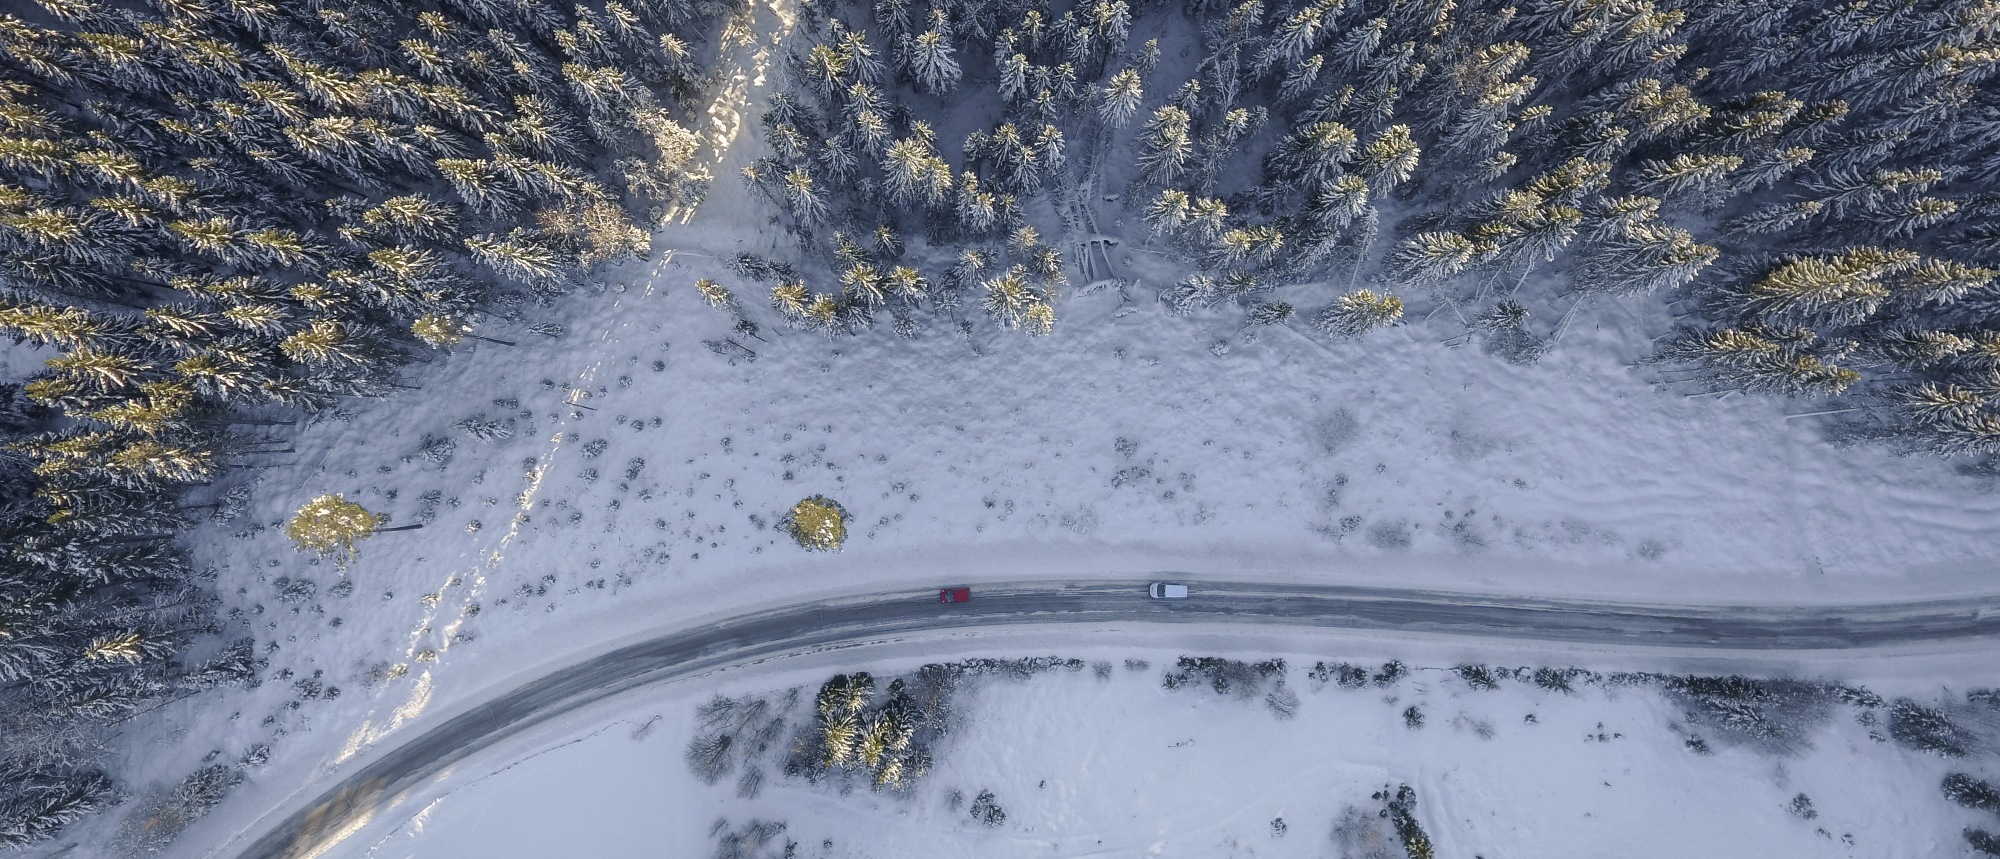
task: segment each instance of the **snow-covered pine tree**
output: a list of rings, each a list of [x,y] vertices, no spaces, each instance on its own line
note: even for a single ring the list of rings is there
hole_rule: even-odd
[[[921,89],[933,93],[947,93],[955,89],[962,75],[962,70],[955,57],[954,49],[944,33],[937,29],[931,29],[914,37],[908,50],[911,75]]]
[[[1357,336],[1375,328],[1391,325],[1401,318],[1404,305],[1398,296],[1361,289],[1341,296],[1329,307],[1313,319],[1313,326],[1328,335]]]

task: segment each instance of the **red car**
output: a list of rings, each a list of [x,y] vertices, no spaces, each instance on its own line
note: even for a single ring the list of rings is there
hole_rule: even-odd
[[[970,587],[950,587],[939,590],[939,602],[948,604],[969,602],[971,598]]]

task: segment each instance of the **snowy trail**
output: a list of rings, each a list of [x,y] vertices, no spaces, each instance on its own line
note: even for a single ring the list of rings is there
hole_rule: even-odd
[[[1082,582],[1022,582],[981,585],[970,604],[941,606],[934,590],[872,593],[766,610],[660,635],[538,678],[383,752],[277,824],[237,855],[243,859],[292,859],[315,856],[364,824],[378,808],[510,735],[640,686],[693,676],[727,666],[905,634],[999,625],[1168,623],[1301,626],[1414,634],[1505,638],[1652,648],[1805,651],[1881,647],[1922,642],[1988,646],[2000,633],[2000,594],[1966,599],[1798,607],[1688,606],[1483,596],[1448,592],[1361,587],[1191,582],[1193,594],[1186,602],[1148,600],[1144,580]],[[227,855],[226,843],[211,855]]]

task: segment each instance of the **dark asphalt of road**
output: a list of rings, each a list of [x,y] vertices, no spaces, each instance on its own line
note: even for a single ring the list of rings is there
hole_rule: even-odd
[[[1028,582],[977,585],[970,604],[939,605],[936,590],[868,594],[756,612],[630,645],[535,680],[380,753],[236,854],[241,859],[297,859],[308,856],[381,805],[507,736],[636,687],[766,658],[890,635],[997,625],[1064,623],[1181,623],[1271,625],[1700,650],[1809,651],[1855,649],[2000,637],[2000,596],[1901,603],[1811,607],[1679,606],[1489,596],[1432,591],[1310,585],[1190,582],[1194,594],[1186,601],[1150,601],[1143,580],[1082,583]]]

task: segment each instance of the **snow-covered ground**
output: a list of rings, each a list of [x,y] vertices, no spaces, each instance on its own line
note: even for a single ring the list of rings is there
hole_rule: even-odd
[[[1180,275],[1162,256],[1127,246],[1112,256],[1130,286],[1064,296],[1055,333],[1039,339],[982,328],[964,340],[938,319],[914,342],[880,331],[839,341],[780,329],[759,290],[722,267],[735,252],[776,253],[772,228],[732,175],[761,145],[747,132],[771,83],[757,42],[746,46],[711,130],[727,138],[715,191],[690,222],[662,233],[655,260],[617,268],[555,310],[564,332],[553,338],[501,327],[482,332],[520,345],[472,343],[413,372],[419,390],[356,405],[300,429],[294,454],[234,475],[248,499],[190,537],[271,668],[261,688],[216,692],[151,713],[124,737],[141,784],[175,782],[213,752],[223,761],[270,742],[271,761],[174,849],[180,855],[224,854],[261,813],[310,794],[368,750],[532,676],[646,633],[818,594],[1000,579],[1083,577],[1181,569],[1196,578],[1278,578],[1690,602],[1818,602],[1943,596],[1987,590],[2000,495],[1943,461],[1827,444],[1810,403],[1688,396],[1632,364],[1671,323],[1651,298],[1583,306],[1558,348],[1531,367],[1443,343],[1459,327],[1420,321],[1339,343],[1283,326],[1246,343],[1236,315],[1168,316],[1151,294]],[[1323,753],[1349,761],[1304,774],[1278,810],[1248,791],[1240,820],[1217,813],[1172,836],[1191,851],[1230,836],[1261,851],[1305,850],[1340,803],[1360,800],[1391,760],[1465,761],[1449,783],[1442,765],[1409,770],[1423,795],[1473,821],[1452,835],[1470,850],[1524,819],[1550,840],[1617,831],[1640,797],[1709,810],[1700,767],[1728,780],[1775,764],[1673,758],[1668,740],[1614,744],[1504,783],[1543,743],[1574,744],[1577,731],[1523,730],[1493,696],[1498,739],[1474,740],[1442,723],[1409,735],[1366,695],[1341,704],[1328,692],[1283,726],[1251,722],[1267,714],[1183,695],[1156,703],[1178,714],[1144,726],[1146,741],[1181,724],[1226,750],[1229,724],[1260,725],[1257,736],[1323,726]],[[278,527],[302,502],[331,491],[424,529],[370,538],[346,571],[293,552]],[[1047,680],[1048,696],[990,701],[991,737],[1029,743],[1061,707],[1140,706],[1148,686],[1125,676],[1102,687],[1082,679]],[[817,493],[837,498],[854,517],[843,554],[805,554],[771,528],[792,502]],[[1053,753],[992,777],[1069,779],[1064,793],[1001,790],[1058,841],[1087,827],[1053,813],[1055,795],[1087,808],[1082,770]],[[1787,856],[1833,847],[1790,831],[1767,778],[1719,810]],[[730,316],[702,306],[691,285],[705,275],[729,284],[764,327],[762,341],[733,336]],[[1660,707],[1634,697],[1564,711],[1641,722],[1659,735]],[[1648,780],[1592,806],[1601,767],[1631,767]],[[682,780],[666,728],[646,748],[661,779]],[[849,806],[799,798],[798,832]],[[1276,294],[1312,311],[1336,290],[1307,283]],[[1265,814],[1299,815],[1288,840],[1269,842]],[[1133,768],[1149,760],[1137,741],[1105,748]],[[733,361],[704,345],[729,338],[756,353]],[[761,10],[757,33],[781,32],[782,4]],[[470,418],[501,429],[486,441],[453,426]],[[1602,816],[1561,828],[1551,816],[1602,808]],[[987,765],[975,742],[969,735],[962,765]],[[618,731],[581,748],[620,749]],[[1382,750],[1335,740],[1379,736]],[[1003,836],[964,830],[964,846]],[[689,708],[661,707],[670,728]]]
[[[600,295],[575,300],[564,337],[468,349],[425,368],[424,388],[303,429],[296,458],[253,473],[247,511],[198,535],[227,595],[288,679],[168,709],[165,726],[202,739],[168,755],[149,748],[140,763],[154,778],[174,780],[212,746],[231,756],[283,729],[270,768],[252,778],[287,793],[431,710],[447,710],[620,640],[705,617],[824,593],[1000,578],[1089,576],[1174,569],[1202,578],[1287,578],[1682,601],[1814,602],[1939,596],[1984,589],[2000,498],[1943,462],[1826,445],[1808,419],[1787,422],[1782,401],[1679,397],[1622,364],[1649,326],[1617,305],[1589,312],[1554,354],[1529,368],[1437,344],[1447,332],[1413,324],[1350,343],[1321,343],[1286,329],[1217,357],[1206,348],[1224,322],[1167,317],[1140,297],[1129,314],[1113,292],[1068,299],[1055,335],[840,339],[768,331],[755,360],[732,365],[701,343],[727,336],[728,318],[698,306],[688,283],[717,270],[708,258],[683,254]],[[334,491],[407,523],[436,512],[425,529],[374,537],[346,572],[294,553],[276,527],[301,502]],[[793,501],[818,492],[836,498],[856,517],[845,553],[807,555],[769,527]],[[476,441],[451,425],[477,416],[512,424],[508,440]],[[314,673],[343,695],[284,709]],[[456,443],[447,463],[420,455],[425,434]]]
[[[1028,680],[976,679],[957,702],[963,725],[939,746],[937,770],[907,795],[885,795],[770,775],[756,799],[738,799],[731,777],[711,787],[694,778],[682,755],[696,729],[695,705],[713,695],[763,695],[803,686],[793,726],[810,717],[811,693],[834,670],[872,669],[880,683],[919,664],[910,659],[829,667],[826,657],[646,690],[463,765],[435,791],[411,797],[326,854],[329,859],[451,859],[459,856],[714,856],[718,820],[734,833],[754,820],[784,822],[785,832],[756,857],[776,857],[793,840],[799,857],[1068,856],[1361,857],[1336,850],[1334,830],[1351,807],[1379,826],[1372,792],[1407,783],[1418,792],[1417,815],[1442,856],[1624,856],[1913,857],[1958,855],[1960,830],[1979,816],[1947,803],[1936,788],[1949,763],[1873,739],[1854,708],[1840,707],[1810,731],[1810,749],[1788,755],[1759,750],[1689,723],[1681,706],[1652,688],[1582,687],[1570,696],[1507,680],[1495,691],[1476,691],[1444,669],[1420,668],[1391,686],[1348,690],[1307,676],[1318,655],[1292,654],[1285,677],[1300,699],[1294,718],[1280,719],[1258,696],[1219,695],[1202,685],[1165,691],[1160,677],[1181,652],[1140,647],[1075,653],[1110,672],[1053,670]],[[964,806],[988,790],[1007,814],[1000,827],[977,824]],[[1408,727],[1403,714],[1411,706],[1425,714],[1421,728]],[[1800,793],[1810,800],[1810,819],[1790,809]],[[1696,754],[1686,743],[1703,735],[1713,754]],[[770,770],[778,753],[756,759]]]

